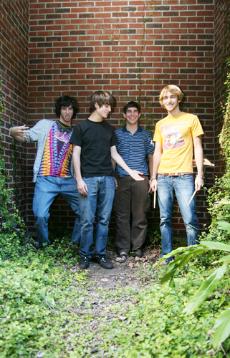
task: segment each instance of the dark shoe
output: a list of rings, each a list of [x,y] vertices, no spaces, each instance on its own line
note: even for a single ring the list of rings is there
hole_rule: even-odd
[[[90,264],[90,260],[89,259],[87,256],[82,256],[80,257],[80,261],[79,263],[80,269],[85,269],[89,268]]]
[[[140,258],[143,256],[143,251],[140,249],[136,249],[138,250],[134,250],[132,253],[132,256]]]
[[[174,256],[172,256],[166,259],[165,260],[163,263],[165,265],[171,264],[169,263],[173,261],[174,261],[175,257],[174,259]]]
[[[34,240],[33,245],[37,250],[42,249],[50,245],[52,243],[48,242],[45,242],[35,241]]]
[[[128,255],[126,252],[123,251],[119,253],[119,254],[116,258],[116,262],[123,263],[127,261]]]
[[[38,250],[41,249],[42,249],[43,246],[41,245],[43,244],[38,241],[34,241],[33,244],[34,248]]]
[[[99,265],[105,269],[112,269],[113,267],[113,265],[111,261],[105,256],[99,256],[97,260],[98,260]]]
[[[80,243],[78,242],[80,241],[70,241],[70,246],[74,247],[78,247]]]

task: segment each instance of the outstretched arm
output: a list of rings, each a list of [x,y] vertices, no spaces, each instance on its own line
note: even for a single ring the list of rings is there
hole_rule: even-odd
[[[30,128],[24,125],[23,126],[19,126],[11,127],[9,130],[9,132],[10,136],[11,136],[16,140],[20,142],[25,142],[26,140],[25,134],[26,130],[27,130]]]
[[[142,173],[138,171],[130,169],[122,158],[117,151],[116,146],[112,146],[111,149],[111,155],[112,159],[128,173],[134,180],[139,181],[143,180],[145,179],[141,176],[142,174]]]
[[[193,140],[194,148],[194,153],[197,170],[197,175],[195,181],[195,187],[196,191],[199,191],[202,187],[204,183],[203,178],[203,154],[202,141],[200,135],[199,137],[195,137]]]

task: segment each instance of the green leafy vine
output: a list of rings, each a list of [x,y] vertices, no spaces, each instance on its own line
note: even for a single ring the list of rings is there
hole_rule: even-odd
[[[21,253],[24,248],[23,245],[25,234],[25,225],[17,209],[13,199],[13,192],[8,185],[5,167],[5,162],[3,156],[2,145],[0,148],[0,200],[1,204],[0,209],[0,244],[1,248],[0,253],[0,258],[4,259],[12,257]],[[2,116],[4,112],[4,104],[3,95],[0,90],[0,124],[2,124]]]

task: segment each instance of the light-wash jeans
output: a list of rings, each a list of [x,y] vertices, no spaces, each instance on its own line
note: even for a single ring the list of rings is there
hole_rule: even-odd
[[[57,195],[61,194],[68,203],[72,209],[76,216],[73,229],[71,241],[77,244],[80,242],[80,234],[81,230],[80,223],[79,195],[77,190],[75,178],[71,177],[65,178],[49,176],[38,176],[35,186],[33,201],[33,211],[35,218],[35,223],[37,231],[38,240],[40,244],[46,243],[49,244],[48,226],[48,222],[50,215],[49,211],[52,204]]]
[[[111,176],[99,176],[95,177],[84,177],[83,179],[87,186],[88,190],[88,195],[85,197],[80,195],[79,204],[80,202],[81,222],[81,231],[80,254],[82,256],[86,256],[90,258],[95,254],[101,256],[106,254],[106,250],[108,235],[108,227],[112,209],[115,190],[115,179]]]
[[[160,211],[160,227],[162,243],[162,256],[172,251],[172,212],[173,208],[174,192],[175,194],[185,226],[187,238],[187,245],[194,245],[198,243],[198,236],[199,228],[195,205],[195,200],[193,199],[190,204],[188,204],[191,197],[194,191],[194,179],[192,174],[187,174],[183,175],[175,176],[158,175],[157,183],[158,183],[157,191],[158,195],[158,200]]]

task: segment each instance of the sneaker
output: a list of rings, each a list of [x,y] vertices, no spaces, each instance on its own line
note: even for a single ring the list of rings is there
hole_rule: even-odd
[[[33,245],[37,250],[45,248],[50,245],[51,245],[50,241],[44,242],[39,241],[35,241],[34,240]]]
[[[143,256],[143,251],[140,249],[136,249],[138,250],[134,250],[132,253],[132,256],[140,258]]]
[[[111,261],[105,256],[100,256],[99,258],[98,256],[98,261],[99,265],[105,269],[112,269],[113,267],[113,265]]]
[[[90,260],[89,259],[87,256],[82,256],[80,257],[80,261],[79,263],[80,269],[85,269],[89,268],[90,264]]]
[[[123,252],[119,252],[121,253],[116,257],[116,262],[123,263],[127,261],[128,255],[127,253],[122,251]]]
[[[170,264],[170,262],[174,261],[175,257],[174,259],[174,256],[172,256],[166,259],[165,260],[163,264],[166,265]]]

